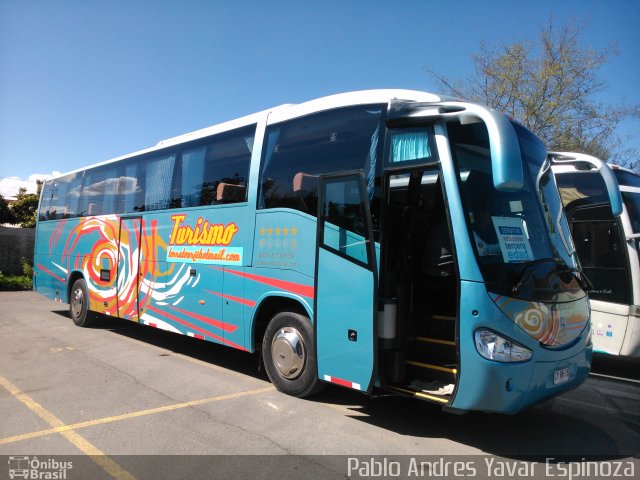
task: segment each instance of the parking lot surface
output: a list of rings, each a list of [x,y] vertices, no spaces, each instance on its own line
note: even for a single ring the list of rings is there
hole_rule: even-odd
[[[32,292],[0,292],[0,454],[12,457],[70,455],[91,459],[85,468],[98,478],[136,478],[135,466],[127,466],[131,455],[269,455],[271,460],[263,462],[263,474],[268,475],[271,461],[281,470],[307,468],[274,458],[307,457],[305,465],[323,463],[308,460],[317,456],[344,455],[492,455],[513,460],[550,456],[596,456],[602,460],[638,457],[640,450],[640,383],[593,376],[578,389],[514,416],[474,413],[460,416],[443,413],[438,406],[395,396],[368,397],[346,389],[331,386],[314,399],[296,399],[277,392],[258,368],[258,356],[122,321],[108,320],[96,328],[84,329],[74,326],[64,305],[56,304]],[[329,478],[349,476],[328,458],[319,468]],[[226,472],[239,470],[231,461]],[[6,473],[0,465],[0,477]]]

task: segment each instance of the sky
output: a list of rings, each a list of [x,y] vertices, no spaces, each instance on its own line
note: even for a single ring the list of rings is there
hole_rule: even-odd
[[[442,90],[428,69],[452,78],[465,78],[473,74],[472,56],[484,41],[493,47],[524,40],[535,41],[550,17],[557,26],[572,20],[585,24],[580,47],[601,50],[616,44],[619,51],[598,73],[608,88],[598,99],[607,103],[640,103],[640,27],[640,0],[474,0],[441,1],[429,0],[254,0],[165,0],[107,1],[85,0],[0,0],[0,195],[14,197],[21,185],[35,192],[35,179],[63,173],[155,145],[158,141],[286,103],[298,103],[335,93],[375,88],[407,88],[437,93]],[[629,145],[640,149],[640,120],[622,124],[619,133]]]

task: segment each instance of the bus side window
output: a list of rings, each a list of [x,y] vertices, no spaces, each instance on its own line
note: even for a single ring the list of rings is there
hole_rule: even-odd
[[[201,146],[183,152],[181,156],[181,164],[179,173],[180,179],[180,191],[173,195],[176,207],[191,207],[200,205],[201,196],[204,179],[204,169],[205,147]]]
[[[82,173],[73,173],[55,180],[53,185],[48,217],[50,219],[60,219],[73,218],[78,216],[78,203],[80,198],[82,187]]]
[[[144,210],[144,179],[144,164],[141,159],[135,158],[124,165],[120,174],[117,180],[117,192],[116,213],[131,213]]]
[[[256,126],[255,124],[235,130],[219,134],[200,141],[184,150],[181,155],[174,176],[169,208],[179,208],[228,203],[246,202],[249,171]]]
[[[54,181],[50,180],[45,182],[42,188],[41,201],[39,212],[39,220],[41,221],[55,218],[50,213]]]
[[[354,170],[364,170],[371,199],[375,185],[376,163],[378,153],[381,110],[380,106],[370,105],[330,110],[270,126],[267,130],[267,141],[261,164],[261,186],[259,208],[289,208],[299,210],[313,216],[317,216],[317,174]]]
[[[107,176],[112,173],[108,170],[113,170],[113,167],[97,167],[96,169],[88,170],[85,174],[81,198],[79,204],[79,211],[81,216],[94,216],[113,213],[113,208],[105,204],[105,190],[109,188],[115,188],[114,182],[109,182]]]
[[[164,155],[146,161],[145,192],[145,211],[159,210],[168,208],[169,204],[175,159],[175,155]]]
[[[250,164],[256,125],[243,128],[215,136],[205,149],[203,179],[201,183],[202,188],[199,194],[199,205],[234,203],[247,201],[247,190]]]

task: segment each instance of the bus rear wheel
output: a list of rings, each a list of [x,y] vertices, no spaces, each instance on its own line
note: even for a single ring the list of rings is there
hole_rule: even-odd
[[[313,340],[313,329],[309,318],[301,314],[290,312],[280,312],[274,316],[268,325],[262,342],[262,357],[268,377],[277,389],[284,393],[301,398],[308,397],[320,391],[324,385],[317,378],[315,347]]]
[[[89,327],[95,323],[96,316],[88,310],[89,300],[86,282],[82,279],[77,279],[73,284],[70,294],[69,302],[71,318],[76,325],[82,327]]]

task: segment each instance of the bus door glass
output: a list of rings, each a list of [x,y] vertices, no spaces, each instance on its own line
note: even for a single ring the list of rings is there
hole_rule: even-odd
[[[142,217],[124,217],[120,219],[120,229],[118,243],[118,260],[116,288],[117,288],[118,318],[139,322],[139,309],[138,304],[139,286],[141,279],[139,268],[140,264],[140,248]]]
[[[377,271],[370,210],[364,175],[359,172],[345,174],[321,176],[318,215],[318,238],[316,255],[315,322],[317,349],[318,375],[320,379],[363,391],[370,391],[375,366],[376,342],[376,297]]]

